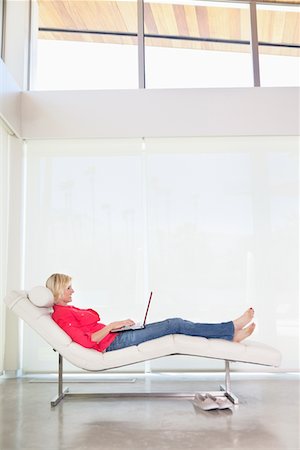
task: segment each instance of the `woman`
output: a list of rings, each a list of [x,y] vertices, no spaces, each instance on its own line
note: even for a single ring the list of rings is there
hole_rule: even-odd
[[[208,338],[216,338],[239,342],[251,335],[255,327],[254,323],[248,325],[254,316],[254,311],[251,307],[241,316],[233,321],[223,323],[211,324],[196,323],[177,318],[168,319],[163,321],[146,325],[144,329],[124,331],[120,333],[115,333],[111,331],[127,325],[134,325],[133,321],[129,319],[110,323],[106,325],[99,323],[100,318],[97,312],[91,309],[81,309],[68,305],[72,300],[72,295],[74,291],[71,284],[72,280],[68,275],[60,274],[53,274],[47,279],[46,286],[52,291],[54,298],[54,311],[52,315],[53,320],[72,338],[72,340],[85,347],[94,349],[101,352],[116,350],[135,345],[170,334],[183,334],[193,336],[198,336]]]

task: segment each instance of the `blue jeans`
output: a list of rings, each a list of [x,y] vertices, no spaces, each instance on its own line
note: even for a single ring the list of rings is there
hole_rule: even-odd
[[[149,324],[144,328],[139,330],[131,330],[120,332],[115,339],[105,351],[111,351],[137,345],[143,342],[147,341],[171,334],[181,334],[208,338],[232,340],[234,333],[234,325],[232,321],[223,323],[210,324],[196,323],[178,318],[171,318],[163,321]]]

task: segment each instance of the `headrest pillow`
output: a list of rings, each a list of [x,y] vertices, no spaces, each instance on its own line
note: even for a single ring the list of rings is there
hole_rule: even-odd
[[[52,291],[46,287],[42,286],[37,286],[33,288],[32,288],[28,294],[28,297],[32,303],[36,306],[41,307],[49,307],[53,306],[54,302],[54,297]]]

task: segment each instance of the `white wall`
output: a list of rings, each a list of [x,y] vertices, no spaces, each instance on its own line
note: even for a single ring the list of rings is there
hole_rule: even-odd
[[[294,88],[244,88],[246,89],[170,90],[99,92],[44,92],[36,93],[30,92],[22,93],[22,136],[27,137],[29,148],[39,136],[50,140],[56,137],[64,138],[86,138],[107,136],[111,138],[151,136],[200,136],[210,135],[215,137],[235,135],[294,135],[298,133],[298,89]],[[21,251],[16,239],[17,226],[11,232],[10,242],[13,246],[11,255],[10,270],[11,284],[19,285],[14,273],[14,263],[19,271],[18,255]],[[42,358],[45,370],[53,370],[55,362],[48,361],[49,352],[45,345],[40,343],[41,349],[37,361]],[[7,353],[10,357],[7,368],[17,368],[18,350],[17,345],[14,352]],[[283,367],[287,369],[295,368],[293,357],[286,360]],[[58,152],[64,152],[68,147],[67,141],[61,140]],[[7,328],[14,333],[19,331],[15,320]],[[37,277],[30,282],[27,277],[28,285],[40,283],[45,274],[36,281]],[[178,363],[171,360],[166,367],[178,368]],[[180,141],[175,138],[170,149],[175,149]],[[152,367],[160,369],[160,362],[155,362]],[[139,238],[143,247],[145,234]],[[88,139],[83,145],[84,148],[91,143]],[[34,367],[30,363],[24,368],[29,369]],[[219,367],[218,363],[206,367]],[[16,157],[20,164],[21,153]],[[76,276],[76,271],[72,268],[71,272]],[[172,196],[172,189],[166,188]],[[35,335],[34,342],[40,340]],[[83,142],[77,141],[80,148]],[[248,259],[251,266],[251,253]],[[75,163],[72,155],[70,162]],[[141,258],[140,254],[136,255],[136,259]],[[27,330],[27,337],[32,333]],[[261,196],[258,189],[256,195]],[[28,262],[25,267],[31,267]],[[12,343],[12,339],[7,340]]]
[[[188,89],[93,91],[22,92],[22,136],[26,139],[69,138],[156,137],[255,135],[297,135],[299,131],[299,88],[218,88],[214,89]]]
[[[57,145],[52,146],[51,140],[56,137],[67,138],[71,136],[76,138],[109,137],[174,136],[213,135],[217,141],[222,134],[227,135],[286,135],[287,143],[290,142],[289,134],[298,134],[298,89],[290,88],[248,89],[170,90],[102,92],[59,92],[22,93],[22,135],[28,138],[28,145],[31,150],[48,149],[49,156],[66,152],[71,168],[77,159],[73,152],[74,148],[85,149],[92,145],[90,140],[67,141],[62,139]],[[31,348],[33,342],[38,343],[39,352],[36,362],[26,359],[25,370],[41,370],[39,364],[42,360],[44,370],[54,370],[56,362],[55,357],[36,335],[25,327],[25,348]],[[55,267],[55,258],[51,268],[43,263],[43,275],[31,274],[27,280],[26,288],[42,282],[49,272],[64,269]],[[173,359],[165,365],[160,365],[160,361],[153,363],[152,368],[178,368],[178,361]],[[294,354],[284,361],[283,368],[287,370],[296,367],[297,363]],[[79,276],[83,261],[79,259],[77,268],[67,266],[64,271],[70,271],[75,277]],[[252,256],[251,251],[245,261],[250,279],[252,275]],[[40,192],[37,188],[28,200],[28,205],[35,202]],[[135,263],[132,269],[142,271],[143,268],[137,269],[136,261],[144,257],[139,253],[134,253]],[[167,152],[171,153],[181,142],[175,138]],[[207,368],[219,368],[219,364],[210,362],[205,367],[205,361],[200,367]],[[32,179],[38,181],[44,173],[41,167]],[[140,247],[144,246],[145,232],[136,242],[140,242]],[[244,286],[247,292],[246,299],[251,293],[248,280]],[[51,141],[42,141],[33,142],[40,136]],[[174,194],[171,187],[165,187],[171,197]],[[109,282],[102,292],[106,296],[109,289]],[[274,329],[283,331],[285,327],[277,324]],[[255,198],[259,198],[261,194],[260,189],[256,189]],[[292,300],[292,307],[288,306],[288,311],[295,310],[295,304]],[[283,136],[278,142],[285,147]],[[128,232],[129,221],[122,232]],[[30,268],[32,262],[28,260],[25,267]],[[286,310],[280,303],[279,312]],[[78,232],[73,227],[70,236]],[[29,232],[34,234],[34,229],[30,225]],[[180,276],[187,282],[183,271]],[[240,310],[237,305],[232,314]],[[168,159],[171,168],[173,158]],[[184,311],[178,311],[178,315],[184,315]],[[47,213],[47,202],[43,207]],[[172,300],[166,300],[169,307]],[[116,189],[120,185],[116,179]],[[132,292],[133,284],[127,292]],[[297,145],[294,140],[294,153]],[[176,314],[176,310],[171,308],[172,313]],[[140,285],[134,289],[143,289]],[[263,220],[259,226],[264,227]],[[294,321],[291,328],[295,330]],[[102,212],[108,211],[106,206]],[[106,298],[112,298],[110,293]],[[119,297],[114,293],[114,299]],[[119,143],[125,142],[120,138]],[[190,368],[195,367],[192,362]],[[36,254],[41,250],[41,245]],[[267,339],[263,334],[262,339]],[[263,166],[259,170],[264,170]]]

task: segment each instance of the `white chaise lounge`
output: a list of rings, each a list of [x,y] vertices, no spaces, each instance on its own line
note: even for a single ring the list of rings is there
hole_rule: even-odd
[[[13,291],[6,296],[4,300],[8,308],[23,320],[48,342],[51,347],[59,353],[58,395],[50,404],[55,407],[66,395],[77,395],[69,393],[68,389],[63,389],[63,358],[76,366],[89,371],[102,371],[170,355],[188,355],[225,360],[225,387],[221,385],[221,390],[211,393],[216,396],[227,396],[233,403],[238,404],[238,399],[231,391],[229,363],[234,361],[276,367],[280,365],[281,356],[278,350],[260,343],[246,340],[241,343],[236,343],[218,339],[209,339],[176,334],[164,337],[124,349],[105,353],[101,353],[95,350],[85,348],[74,342],[51,318],[53,299],[51,291],[44,287],[37,286],[28,293],[24,291]],[[188,397],[192,394],[171,393],[167,394],[138,393],[133,394],[97,394],[97,396],[167,396]]]

